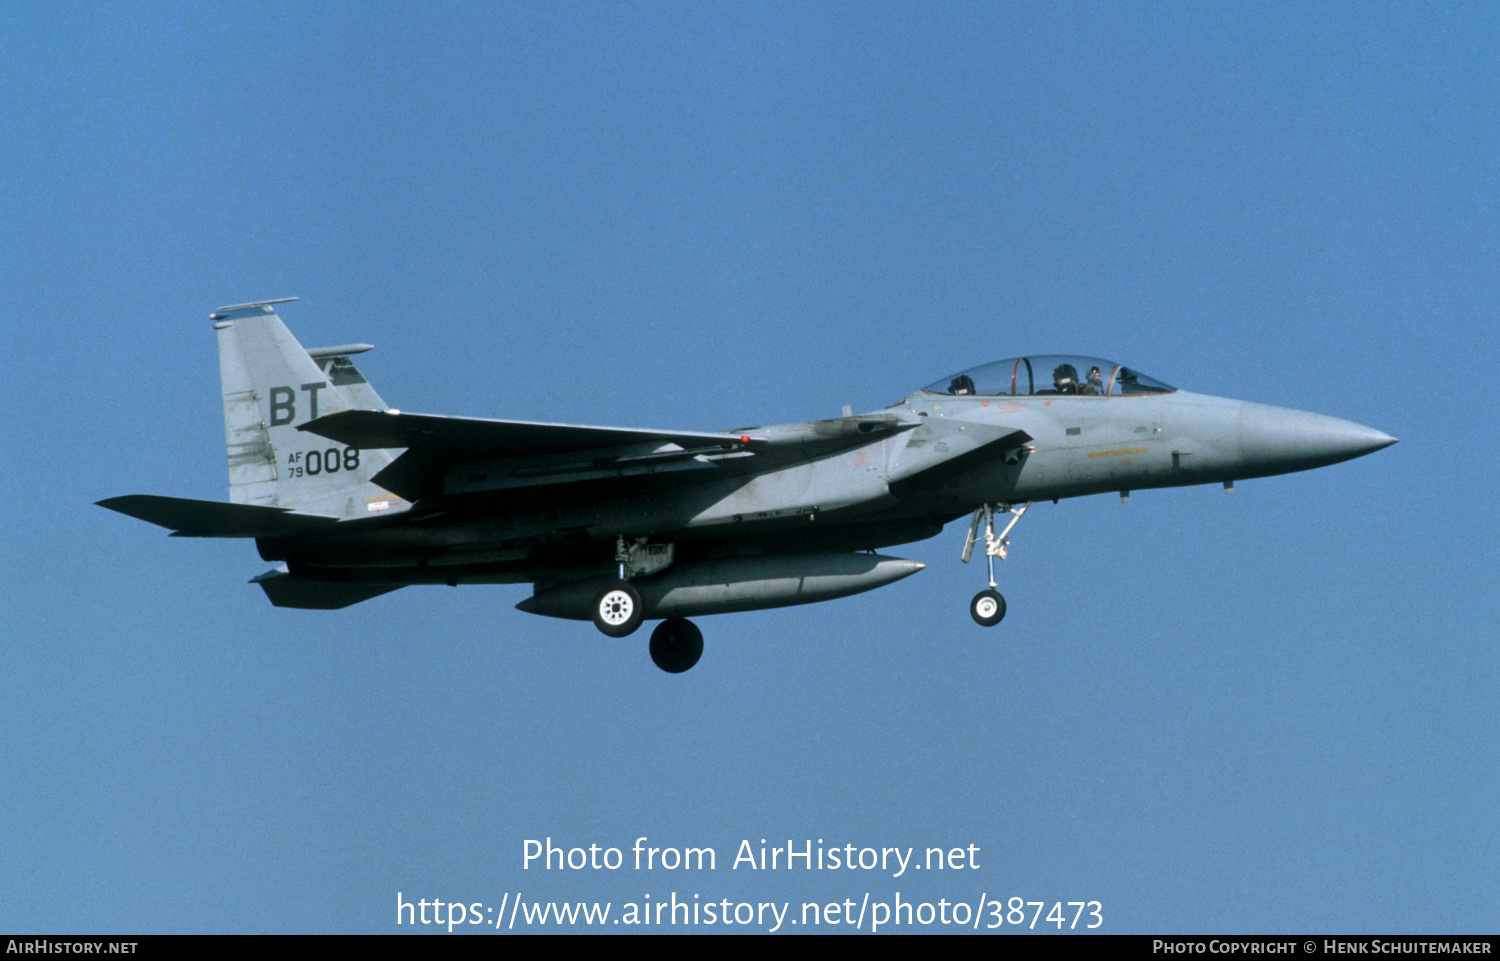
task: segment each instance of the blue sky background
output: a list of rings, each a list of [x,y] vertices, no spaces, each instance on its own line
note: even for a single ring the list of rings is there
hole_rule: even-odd
[[[395,893],[441,901],[702,899],[1100,900],[1109,932],[1494,932],[1500,895],[1495,566],[1500,30],[1483,5],[743,4],[146,4],[10,4],[0,10],[0,381],[8,416],[0,635],[0,930],[54,932],[395,932]],[[697,669],[673,678],[651,666],[644,632],[624,640],[511,610],[526,588],[408,589],[338,613],[276,611],[247,580],[266,568],[247,541],[185,541],[91,505],[112,494],[227,495],[212,309],[279,295],[303,298],[282,313],[304,344],[376,343],[360,365],[393,406],[438,413],[696,429],[811,419],[882,406],[947,373],[1011,354],[1073,352],[1113,357],[1181,387],[1343,416],[1401,437],[1393,449],[1320,471],[1239,484],[1039,505],[1020,525],[1002,580],[1012,611],[1000,629],[977,629],[966,608],[984,573],[957,562],[964,531],[889,552],[927,562],[924,573],[868,595],[810,607],[700,619],[708,647]],[[730,871],[740,839],[882,846],[978,846],[980,869],[941,874]],[[562,844],[714,846],[720,869],[705,874],[522,870],[522,840],[549,837]]]

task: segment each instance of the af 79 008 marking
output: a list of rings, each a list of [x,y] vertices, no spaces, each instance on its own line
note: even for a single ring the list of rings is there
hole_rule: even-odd
[[[331,447],[323,450],[296,451],[289,454],[286,463],[290,477],[317,476],[322,473],[334,474],[343,471],[356,471],[360,464],[360,449],[353,447]]]

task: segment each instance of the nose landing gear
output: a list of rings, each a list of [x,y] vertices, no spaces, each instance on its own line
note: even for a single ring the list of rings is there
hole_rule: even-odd
[[[970,606],[971,615],[977,624],[988,627],[996,625],[1004,618],[1006,611],[1006,603],[1002,595],[992,589],[986,589],[975,595]]]
[[[1030,507],[1031,501],[1017,508],[1004,504],[983,504],[974,513],[961,557],[963,563],[969,563],[977,539],[981,519],[984,524],[984,543],[988,569],[989,588],[975,595],[970,604],[971,617],[982,626],[989,627],[1001,623],[1008,608],[1003,597],[996,589],[994,562],[997,557],[1002,560],[1007,558],[1010,532]],[[997,512],[1011,515],[1011,520],[997,537],[994,530],[994,517]]]

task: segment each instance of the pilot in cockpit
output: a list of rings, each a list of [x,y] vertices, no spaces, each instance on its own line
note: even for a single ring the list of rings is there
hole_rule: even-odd
[[[1073,365],[1064,363],[1054,369],[1054,387],[1057,393],[1062,394],[1074,395],[1080,393],[1076,369]]]
[[[1102,373],[1100,367],[1094,365],[1089,368],[1086,382],[1080,389],[1079,394],[1094,396],[1104,396],[1104,385],[1102,381]]]

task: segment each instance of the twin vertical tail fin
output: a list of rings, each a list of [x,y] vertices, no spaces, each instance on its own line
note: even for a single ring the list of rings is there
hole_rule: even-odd
[[[407,503],[369,480],[390,463],[398,452],[340,445],[296,428],[319,417],[349,409],[384,409],[385,404],[348,357],[371,348],[361,344],[306,351],[276,314],[273,306],[296,298],[223,307],[210,316],[218,333],[231,501],[238,504],[277,508],[347,520],[407,507]]]

